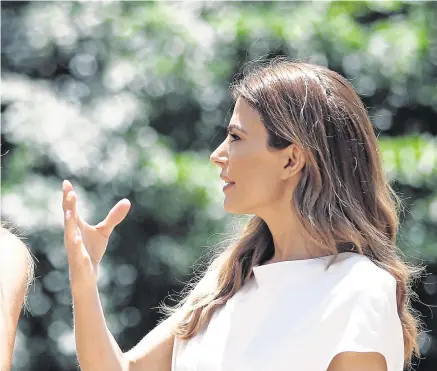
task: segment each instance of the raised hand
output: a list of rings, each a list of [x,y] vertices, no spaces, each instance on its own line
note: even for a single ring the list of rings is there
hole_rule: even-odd
[[[66,179],[63,184],[64,231],[64,242],[67,252],[72,284],[76,284],[80,285],[84,283],[96,284],[98,275],[98,266],[106,250],[110,236],[114,228],[125,218],[129,211],[131,204],[127,199],[120,200],[109,212],[103,221],[94,226],[89,224],[81,218],[77,210],[77,197],[70,182]]]

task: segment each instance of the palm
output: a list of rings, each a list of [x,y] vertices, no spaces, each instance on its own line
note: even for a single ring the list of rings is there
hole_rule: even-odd
[[[85,222],[82,219],[79,228],[81,235],[83,243],[93,264],[99,264],[106,250],[108,243],[109,237],[102,234],[96,226],[92,226]]]
[[[74,216],[76,223],[76,236],[80,237],[82,242],[80,250],[85,257],[90,259],[95,268],[100,262],[106,250],[110,236],[113,230],[126,216],[130,208],[130,202],[127,200],[121,200],[111,209],[103,221],[94,226],[89,224],[81,218],[77,210],[76,200],[76,196],[73,191],[73,188],[70,182],[66,181],[63,186],[63,202],[64,210],[70,209],[74,211]]]

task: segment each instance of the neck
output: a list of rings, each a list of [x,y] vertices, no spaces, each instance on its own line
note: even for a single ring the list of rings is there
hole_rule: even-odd
[[[260,216],[266,223],[273,237],[274,251],[274,255],[267,263],[271,263],[289,260],[299,260],[308,259],[316,257],[328,255],[327,251],[322,249],[309,240],[302,232],[302,228],[299,224],[295,216],[290,210],[288,213],[283,212],[281,213],[275,212],[270,215],[266,214],[264,216]]]

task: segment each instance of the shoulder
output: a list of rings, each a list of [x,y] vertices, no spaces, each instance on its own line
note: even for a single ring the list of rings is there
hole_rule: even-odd
[[[367,257],[357,256],[352,258],[342,267],[337,269],[340,278],[332,294],[332,300],[326,308],[330,323],[336,330],[332,335],[331,341],[334,347],[332,356],[347,352],[370,353],[378,353],[384,356],[389,371],[401,368],[403,363],[403,353],[404,349],[402,325],[397,308],[397,283],[395,278],[387,271],[381,268]],[[362,354],[355,354],[354,359],[366,357]],[[343,355],[337,362],[344,360]],[[348,360],[352,356],[348,354]]]
[[[26,245],[21,239],[11,232],[0,226],[0,281],[2,284],[7,282],[11,283],[21,277],[27,280],[29,266],[31,266],[32,259]]]
[[[325,308],[327,314],[331,312],[332,316],[339,325],[356,329],[361,328],[360,333],[367,333],[362,328],[373,329],[377,332],[381,330],[381,338],[383,334],[382,329],[385,329],[387,335],[391,334],[401,334],[402,330],[400,318],[398,314],[397,295],[397,281],[389,272],[382,268],[365,256],[358,255],[350,258],[342,267],[338,267],[334,274],[338,275],[335,280],[335,284],[329,294],[329,299]]]
[[[21,239],[7,229],[0,226],[0,356],[0,369],[9,369],[13,350],[17,325],[22,306],[25,300],[28,285],[33,275],[33,261],[27,247]]]
[[[5,228],[0,226],[0,253],[3,258],[8,257],[17,261],[25,260],[26,261],[28,257],[28,250],[25,244],[22,239],[12,232]]]
[[[355,299],[360,296],[380,298],[382,296],[391,296],[396,295],[396,289],[397,283],[395,278],[387,271],[379,266],[367,257],[358,254],[354,254],[348,258],[338,263],[337,267],[334,265],[333,273],[338,275],[339,285],[338,290],[346,295],[348,295]]]
[[[1,294],[0,301],[4,309],[12,307],[21,309],[29,282],[33,276],[33,260],[27,247],[21,239],[13,233],[0,226],[0,282]]]
[[[217,284],[219,273],[219,268],[211,266],[208,269],[199,275],[194,279],[194,284],[189,285],[192,287],[195,294],[205,293],[215,291]]]

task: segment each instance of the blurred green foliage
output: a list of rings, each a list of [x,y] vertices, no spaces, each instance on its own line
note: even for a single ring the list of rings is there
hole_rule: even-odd
[[[87,221],[98,222],[116,201],[126,196],[134,206],[127,219],[115,232],[103,264],[100,286],[109,327],[124,349],[130,348],[155,325],[158,316],[154,308],[169,294],[182,287],[181,280],[187,281],[202,255],[236,222],[223,211],[220,172],[209,161],[210,152],[223,140],[232,105],[227,89],[230,82],[252,60],[284,55],[325,65],[345,75],[363,98],[379,136],[386,173],[405,202],[399,245],[411,259],[437,262],[437,83],[437,10],[433,2],[225,2],[2,2],[2,129],[2,212],[2,216],[15,222],[29,238],[28,242],[38,261],[37,278],[30,300],[32,314],[21,320],[14,361],[14,370],[76,370],[68,274],[62,236],[61,181],[66,178],[73,182],[79,197],[79,207]],[[436,341],[431,333],[422,337],[421,346],[428,359],[421,362],[420,370],[430,370],[437,358]],[[437,303],[437,280],[434,272],[423,287],[416,288],[426,303]],[[424,310],[429,328],[437,328],[432,308]]]

